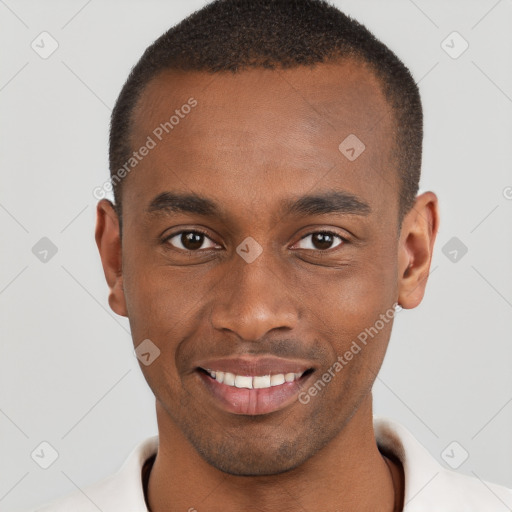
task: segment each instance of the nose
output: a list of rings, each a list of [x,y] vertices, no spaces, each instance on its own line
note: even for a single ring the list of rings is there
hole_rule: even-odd
[[[213,327],[219,330],[232,332],[238,335],[241,339],[249,341],[257,341],[274,329],[289,330],[296,326],[298,315],[297,305],[292,293],[293,282],[288,282],[287,274],[279,271],[276,265],[270,266],[270,257],[263,252],[255,261],[248,263],[236,254],[233,261],[227,262],[224,277],[216,284],[217,292],[211,318]]]

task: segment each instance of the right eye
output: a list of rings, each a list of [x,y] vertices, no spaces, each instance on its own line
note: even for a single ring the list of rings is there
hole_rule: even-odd
[[[211,249],[216,247],[216,244],[203,232],[195,230],[189,230],[187,231],[182,231],[170,235],[163,240],[163,244],[171,244],[174,248],[185,251],[196,252],[202,249]],[[203,248],[204,242],[211,244]]]

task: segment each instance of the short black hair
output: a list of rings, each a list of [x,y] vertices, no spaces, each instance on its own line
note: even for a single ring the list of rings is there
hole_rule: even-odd
[[[229,71],[236,73],[248,68],[282,69],[313,65],[333,59],[352,58],[368,65],[378,78],[394,119],[395,133],[395,146],[392,150],[399,174],[400,192],[399,208],[400,218],[411,209],[418,191],[421,168],[423,129],[423,116],[419,90],[409,70],[395,54],[365,27],[324,0],[215,0],[171,28],[148,47],[130,73],[120,93],[112,113],[110,134],[109,165],[116,209],[121,221],[121,182],[116,174],[132,156],[131,136],[135,106],[147,84],[162,71],[171,70],[216,72]]]

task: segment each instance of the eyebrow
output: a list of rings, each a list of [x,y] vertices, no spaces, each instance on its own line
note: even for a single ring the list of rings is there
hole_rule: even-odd
[[[364,200],[348,192],[336,191],[306,195],[284,201],[282,208],[285,215],[295,215],[300,216],[329,214],[333,213],[355,215],[367,215],[371,213],[371,208]],[[211,217],[222,216],[222,208],[214,201],[206,197],[193,193],[188,194],[169,192],[163,192],[156,196],[150,203],[146,209],[147,214],[168,213],[188,213]]]
[[[314,215],[336,213],[363,215],[367,215],[371,213],[371,209],[368,203],[354,195],[348,192],[334,191],[324,193],[302,196],[294,200],[287,200],[284,205],[284,210],[286,214],[307,215]]]
[[[157,213],[161,212],[174,213],[190,213],[208,216],[220,215],[220,208],[211,200],[205,197],[195,194],[187,194],[167,192],[163,192],[155,197],[146,209],[146,213]]]

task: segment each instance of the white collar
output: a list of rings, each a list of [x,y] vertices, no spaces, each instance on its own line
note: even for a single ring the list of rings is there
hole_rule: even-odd
[[[374,421],[375,438],[379,447],[393,454],[401,461],[404,471],[405,488],[404,495],[404,512],[461,512],[502,512],[507,509],[512,511],[512,490],[456,472],[441,465],[419,441],[403,426],[387,418],[375,416]]]

